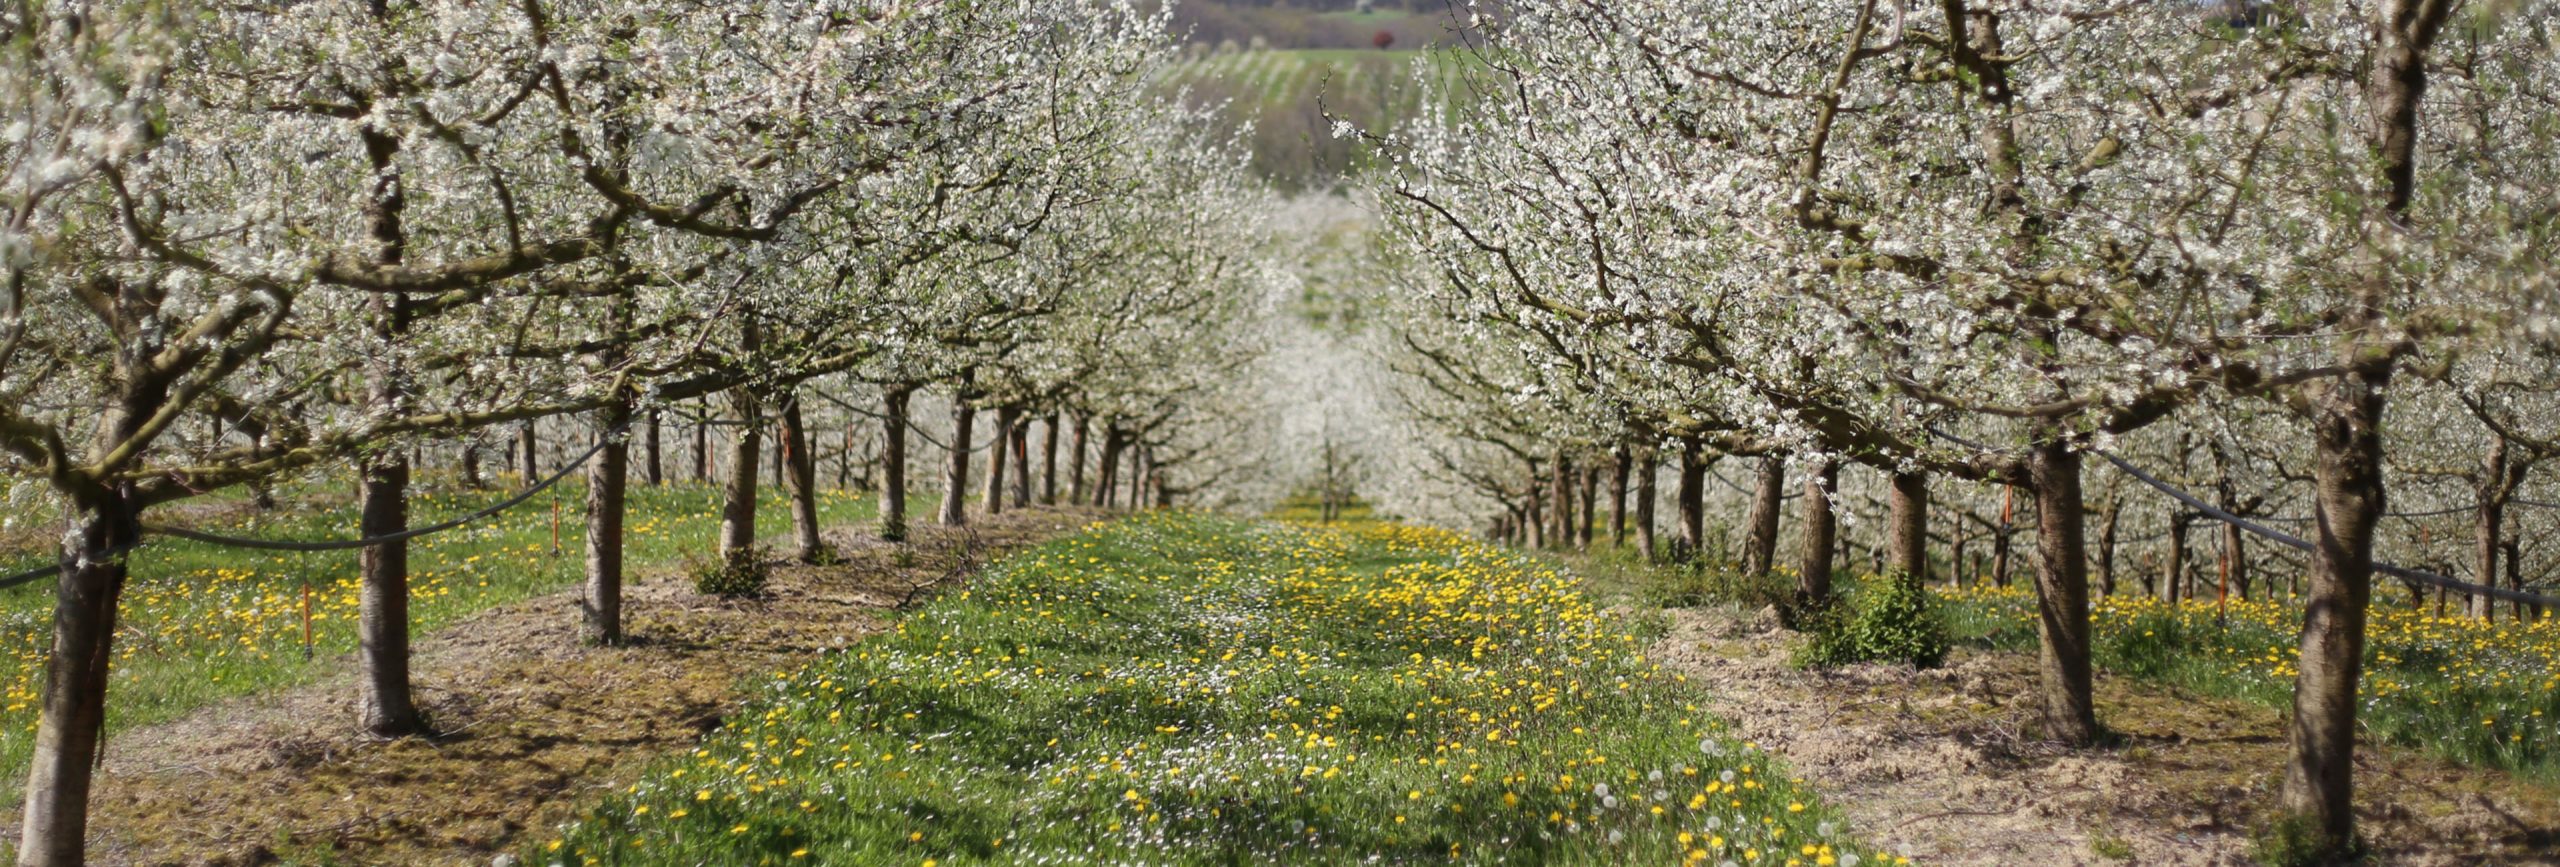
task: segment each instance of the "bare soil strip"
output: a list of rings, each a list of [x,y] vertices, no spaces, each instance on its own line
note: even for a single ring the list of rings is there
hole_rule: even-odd
[[[1788,644],[1770,616],[1751,620],[1716,610],[1663,611],[1672,627],[1654,657],[1704,684],[1710,708],[1764,747],[1782,755],[1868,839],[1921,865],[2246,865],[2249,829],[2260,826],[2272,804],[2284,748],[2282,715],[2261,706],[2182,693],[2160,685],[2101,675],[2096,685],[2099,719],[2124,738],[2116,747],[2071,752],[2033,735],[2035,662],[2025,654],[1960,651],[1939,671],[1867,665],[1834,672],[1803,672],[1787,665]],[[2458,767],[2414,752],[2366,745],[2359,752],[2358,788],[2360,825],[2386,865],[2560,865],[2560,791],[2494,770]]]
[[[829,539],[846,557],[840,566],[778,566],[765,599],[725,600],[701,596],[673,566],[648,571],[625,590],[627,647],[595,648],[579,645],[575,590],[488,611],[417,642],[414,676],[439,737],[385,741],[358,733],[352,658],[344,675],[283,692],[209,707],[178,721],[123,734],[111,743],[91,809],[95,863],[247,865],[289,861],[372,864],[482,864],[569,819],[588,795],[624,784],[652,758],[690,747],[732,710],[761,675],[796,667],[817,653],[846,646],[878,629],[887,610],[956,581],[993,558],[1081,526],[1099,516],[1091,510],[1028,509],[957,531],[920,527],[908,548],[837,532]]]

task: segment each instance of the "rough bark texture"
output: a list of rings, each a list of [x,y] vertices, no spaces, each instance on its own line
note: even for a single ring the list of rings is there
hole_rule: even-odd
[[[2501,545],[2500,535],[2507,492],[2504,481],[2507,476],[2506,456],[2507,443],[2504,437],[2495,437],[2490,449],[2483,459],[2481,482],[2476,487],[2474,580],[2482,585],[2494,587],[2499,585],[2498,561]],[[2495,600],[2482,594],[2470,597],[2472,615],[2482,619],[2495,619]]]
[[[2182,511],[2172,513],[2168,534],[2168,551],[2167,564],[2161,578],[2161,592],[2157,595],[2165,601],[2175,602],[2183,597],[2183,577],[2186,570],[2188,519]]]
[[[663,467],[662,430],[661,410],[655,408],[647,410],[644,437],[645,477],[648,485],[657,486],[664,484]]]
[[[1890,567],[1913,580],[1925,583],[1929,578],[1929,565],[1927,557],[1927,534],[1929,515],[1929,498],[1926,474],[1914,472],[1894,475],[1891,480],[1889,549],[1891,556]]]
[[[694,480],[699,483],[708,483],[710,479],[710,462],[709,421],[711,417],[708,397],[696,402],[698,419],[693,426],[693,436],[692,469]]]
[[[539,481],[541,466],[539,458],[539,437],[536,420],[527,420],[518,429],[517,448],[519,452],[518,463],[521,472],[520,481],[521,486],[529,487]]]
[[[2343,861],[2355,850],[2352,792],[2357,700],[2370,599],[2375,528],[2385,508],[2381,437],[2386,391],[2395,363],[2381,325],[2402,287],[2396,285],[2401,230],[2414,194],[2419,114],[2427,85],[2427,54],[2455,4],[2449,0],[2382,0],[2373,5],[2369,24],[2374,52],[2366,80],[2367,138],[2381,180],[2364,225],[2365,271],[2340,326],[2339,361],[2350,373],[2310,385],[2303,392],[2315,446],[2316,528],[2281,803],[2293,822],[2316,834],[2326,856]]]
[[[724,563],[752,553],[757,541],[756,514],[762,441],[760,422],[763,410],[761,397],[743,386],[732,392],[733,413],[739,422],[732,439],[722,515],[718,552]]]
[[[115,491],[87,504],[82,524],[63,549],[50,647],[24,805],[18,864],[52,867],[83,864],[89,796],[99,755],[119,601],[128,576],[124,552],[140,540],[139,507],[124,491]],[[123,430],[133,420],[129,412],[113,426]]]
[[[832,555],[821,535],[816,503],[816,463],[800,403],[796,396],[785,395],[781,417],[782,466],[791,498],[795,548],[794,557],[805,564],[826,561]]]
[[[1010,506],[1018,509],[1029,505],[1031,489],[1031,464],[1028,443],[1031,420],[1021,416],[1017,409],[1017,418],[1010,428],[1009,442],[1013,472]]]
[[[1772,455],[1763,458],[1758,469],[1744,557],[1744,570],[1747,575],[1756,576],[1766,575],[1773,567],[1785,478],[1785,464],[1782,456]]]
[[[1005,507],[1005,496],[1010,466],[1010,441],[1022,413],[1018,406],[1008,404],[998,407],[988,450],[989,459],[982,497],[982,510],[990,516],[1001,514]]]
[[[1121,457],[1127,446],[1126,434],[1114,424],[1106,424],[1103,434],[1103,444],[1098,457],[1093,505],[1104,507],[1110,506],[1115,486]]]
[[[1825,461],[1805,483],[1802,515],[1804,523],[1801,542],[1796,600],[1799,606],[1814,607],[1830,602],[1837,523],[1832,498],[1837,482],[1839,464],[1835,461]]]
[[[1087,494],[1087,459],[1089,448],[1090,421],[1088,416],[1078,412],[1074,418],[1069,447],[1069,484],[1068,499],[1071,503],[1082,504],[1090,501]]]
[[[1055,505],[1058,501],[1058,484],[1057,457],[1060,444],[1060,414],[1053,412],[1043,420],[1042,475],[1040,502],[1044,505]]]
[[[2030,482],[2034,487],[2038,526],[2038,585],[2041,687],[2048,736],[2072,746],[2092,745],[2099,737],[2092,696],[2090,628],[2080,456],[2066,442],[2050,441],[2035,446],[2029,457]]]
[[[1695,438],[1683,442],[1682,457],[1676,500],[1678,524],[1678,557],[1686,559],[1700,556],[1703,544],[1703,488],[1708,465],[1702,453],[1701,445]]]
[[[1659,455],[1655,450],[1647,448],[1637,474],[1635,516],[1641,556],[1649,563],[1658,561],[1658,554],[1656,528],[1656,504],[1658,496]]]
[[[1549,538],[1551,545],[1558,549],[1570,547],[1573,539],[1574,510],[1572,499],[1573,472],[1570,459],[1559,449],[1551,466],[1552,525]]]
[[[970,404],[974,372],[964,371],[960,385],[953,398],[953,414],[954,424],[943,488],[944,494],[940,512],[940,521],[943,526],[957,527],[966,524],[965,500],[967,489],[970,443],[974,437],[975,408]]]
[[[1627,529],[1627,510],[1632,463],[1628,448],[1622,445],[1614,450],[1612,466],[1611,499],[1612,503],[1610,515],[1611,541],[1613,547],[1623,547],[1626,541]]]
[[[466,443],[462,449],[459,461],[460,482],[467,488],[478,490],[485,486],[481,465],[480,447],[475,443]]]
[[[2099,534],[2095,571],[2101,594],[2110,597],[2117,594],[2116,573],[2114,561],[2120,510],[2116,502],[2111,499],[2105,503]]]
[[[1525,509],[1530,527],[1530,547],[1544,549],[1548,543],[1549,527],[1545,518],[1545,511],[1542,504],[1545,498],[1539,467],[1533,462],[1530,467]]]
[[[1598,466],[1586,465],[1581,470],[1580,505],[1580,517],[1576,545],[1587,550],[1593,541],[1596,510],[1596,499],[1599,470]]]
[[[908,409],[913,387],[898,384],[886,390],[884,397],[882,463],[884,481],[880,490],[880,536],[887,541],[904,541],[907,537],[907,494],[906,490]]]
[[[410,689],[407,548],[405,540],[366,547],[360,552],[360,639],[364,681],[364,725],[369,731],[386,736],[414,735],[424,729]],[[365,467],[360,499],[360,536],[369,538],[406,531],[406,489],[409,473],[403,457],[387,451],[372,458]]]
[[[587,466],[587,517],[581,639],[589,644],[610,646],[622,643],[622,596],[628,450],[627,435],[620,431],[631,419],[630,405],[626,399],[598,410],[598,426],[607,441]]]

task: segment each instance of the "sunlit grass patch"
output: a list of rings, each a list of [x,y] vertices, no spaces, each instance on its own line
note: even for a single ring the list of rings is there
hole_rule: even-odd
[[[234,549],[163,537],[137,550],[121,604],[107,720],[109,734],[175,718],[212,702],[310,680],[343,666],[356,647],[359,592],[356,551],[297,553]],[[411,618],[419,635],[486,609],[561,590],[583,577],[583,481],[572,478],[503,514],[410,542]],[[38,715],[37,701],[50,639],[53,581],[41,580],[0,593],[0,778],[22,778]],[[625,559],[634,579],[710,547],[718,524],[719,493],[699,483],[629,487]],[[286,490],[276,512],[222,509],[188,523],[202,529],[263,539],[314,540],[352,537],[358,520],[346,497],[317,490]],[[413,520],[420,525],[477,509],[510,494],[507,490],[424,486],[411,499]],[[820,518],[831,525],[856,521],[875,513],[871,495],[848,491],[821,491]],[[787,498],[766,496],[759,505],[759,526],[778,531],[790,526]],[[41,564],[44,551],[15,551],[6,562],[13,568]],[[15,802],[19,790],[0,787],[0,802]]]
[[[1729,738],[1691,702],[1693,687],[1641,657],[1644,642],[1581,595],[1576,581],[1537,562],[1441,531],[1378,523],[1347,531],[1166,513],[1122,520],[1014,557],[872,640],[771,681],[761,697],[693,755],[665,765],[529,854],[537,864],[786,863],[1468,863],[1848,865],[1893,862],[1854,841],[1767,753]]]
[[[2457,762],[2520,770],[2545,780],[2560,778],[2560,620],[2546,618],[2529,624],[2440,616],[2404,607],[2376,605],[2370,614],[2359,726],[2387,742],[2419,747]],[[2093,600],[2093,660],[2103,669],[2280,707],[2289,703],[2297,665],[2301,612],[2297,603],[2279,600],[2193,599],[2172,603],[2145,596],[2112,596]],[[2035,647],[2035,602],[2032,589],[2022,584],[2006,588],[1987,585],[1940,591],[1957,636],[2000,649]]]

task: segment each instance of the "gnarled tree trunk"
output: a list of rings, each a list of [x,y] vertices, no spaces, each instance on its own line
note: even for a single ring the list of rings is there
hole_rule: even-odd
[[[1703,485],[1709,468],[1698,439],[1691,438],[1683,441],[1682,456],[1676,500],[1678,526],[1677,557],[1684,560],[1697,557],[1703,552]]]
[[[832,554],[822,537],[816,503],[816,463],[799,399],[793,394],[785,393],[783,400],[781,423],[782,464],[791,499],[796,559],[805,564],[826,561]]]
[[[1786,470],[1783,455],[1768,455],[1761,460],[1757,473],[1743,565],[1746,575],[1761,576],[1768,574],[1774,563]]]
[[[139,505],[124,488],[84,504],[82,525],[64,541],[53,621],[53,628],[23,810],[22,835],[18,843],[18,863],[24,867],[59,867],[83,864],[89,796],[99,755],[119,601],[127,579],[126,552],[140,540]]]
[[[1804,522],[1799,561],[1799,582],[1795,592],[1798,606],[1815,607],[1828,604],[1830,600],[1837,524],[1833,501],[1839,470],[1837,460],[1824,460],[1805,484],[1802,513]]]

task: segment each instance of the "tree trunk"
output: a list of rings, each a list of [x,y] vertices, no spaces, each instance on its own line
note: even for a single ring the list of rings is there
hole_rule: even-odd
[[[537,420],[528,419],[518,429],[518,448],[521,453],[518,462],[522,471],[520,481],[522,487],[530,487],[538,482],[541,474],[538,450],[539,442],[538,433],[536,429]]]
[[[1826,605],[1830,603],[1836,528],[1836,517],[1833,505],[1840,465],[1834,460],[1824,460],[1805,484],[1803,514],[1804,525],[1799,558],[1799,581],[1795,595],[1798,606],[1810,608]]]
[[[364,725],[372,733],[385,736],[404,736],[421,732],[424,724],[414,704],[409,677],[409,602],[406,540],[368,546],[360,550],[360,635],[365,676]],[[387,450],[366,461],[361,489],[359,537],[368,538],[406,531],[406,488],[409,474],[405,459]]]
[[[2010,557],[2013,540],[2015,487],[2004,488],[2004,501],[1993,539],[1993,553],[1992,578],[1995,586],[2004,588],[2008,586],[2010,578]]]
[[[1010,505],[1018,510],[1029,505],[1031,488],[1031,464],[1028,444],[1030,427],[1033,421],[1018,414],[1022,411],[1017,410],[1017,419],[1010,429],[1009,441],[1012,452],[1011,458],[1014,471]]]
[[[2500,533],[2504,509],[2507,443],[2503,436],[2495,436],[2483,463],[2481,481],[2474,491],[2478,504],[2475,515],[2475,581],[2485,586],[2494,587],[2499,585],[2498,561],[2501,545]],[[2484,620],[2495,620],[2495,600],[2489,596],[2475,594],[2470,597],[2472,615]]]
[[[1647,563],[1658,562],[1656,527],[1656,503],[1658,495],[1659,454],[1654,448],[1646,448],[1637,475],[1635,517],[1641,555]]]
[[[1126,448],[1126,434],[1114,424],[1106,424],[1103,433],[1103,443],[1098,458],[1093,505],[1108,508],[1111,504],[1113,490],[1116,485],[1118,466],[1122,453]]]
[[[627,432],[622,431],[633,415],[627,396],[598,410],[598,428],[606,442],[587,466],[587,517],[581,639],[588,643],[603,646],[619,645],[623,639],[621,611],[624,557],[624,538],[628,451]]]
[[[791,499],[796,559],[803,563],[818,563],[830,559],[832,553],[822,538],[816,501],[816,464],[800,401],[796,395],[785,393],[781,422],[782,461]]]
[[[89,796],[99,758],[120,596],[127,580],[126,551],[140,541],[139,506],[125,489],[103,494],[88,505],[79,531],[65,540],[57,585],[52,636],[30,764],[18,858],[19,865],[78,865],[84,861]]]
[[[1756,577],[1766,575],[1773,569],[1785,479],[1785,463],[1782,455],[1770,455],[1763,458],[1759,467],[1749,520],[1750,524],[1743,566],[1745,574]]]
[[[1060,414],[1053,411],[1044,420],[1042,475],[1040,501],[1041,505],[1054,506],[1058,501],[1058,483],[1057,460],[1060,436]]]
[[[1909,579],[1924,584],[1929,580],[1929,566],[1927,556],[1927,536],[1929,509],[1927,478],[1922,472],[1896,473],[1891,480],[1890,505],[1890,567]]]
[[[732,438],[718,551],[723,563],[733,563],[743,557],[752,556],[757,542],[757,503],[762,440],[759,424],[763,409],[761,396],[748,387],[732,390],[733,411],[739,423]]]
[[[1962,519],[1964,515],[1960,512],[1951,547],[1951,573],[1949,583],[1950,587],[1963,588],[1971,573],[1970,564],[1967,559],[1967,547],[1971,537],[1965,530]]]
[[[913,389],[910,385],[899,384],[888,388],[884,394],[882,465],[884,480],[880,490],[880,535],[885,541],[898,542],[907,539],[907,493],[906,489],[908,408]]]
[[[2037,511],[2039,557],[2037,566],[2041,683],[2045,719],[2051,736],[2073,747],[2095,744],[2100,732],[2094,717],[2086,553],[2084,545],[2085,517],[2079,454],[2057,437],[2034,446],[2027,463]]]
[[[2115,500],[2111,499],[2105,503],[2099,535],[2096,571],[2101,595],[2112,597],[2117,594],[2116,575],[2114,560],[2118,527],[2119,507]]]
[[[1580,509],[1580,522],[1577,544],[1579,548],[1587,550],[1593,542],[1599,467],[1595,465],[1585,465],[1581,471]]]
[[[2163,580],[2163,592],[2158,595],[2165,601],[2176,604],[2182,597],[2182,583],[2186,566],[2188,519],[2184,513],[2172,512],[2168,537],[2169,554]]]
[[[483,488],[485,483],[482,477],[480,452],[477,442],[466,442],[463,447],[459,462],[460,481],[466,488],[476,490]]]
[[[2371,592],[2372,544],[2385,502],[2380,439],[2386,371],[2335,382],[2318,397],[2320,417],[2315,428],[2316,533],[2300,649],[2282,797],[2283,808],[2337,853],[2353,848],[2352,778],[2357,701]]]
[[[709,431],[711,418],[709,398],[697,401],[698,418],[693,427],[693,460],[692,465],[694,480],[698,483],[708,483],[710,479],[710,456]]]
[[[1627,531],[1627,511],[1630,476],[1632,471],[1631,456],[1627,447],[1622,444],[1615,448],[1613,457],[1611,490],[1612,504],[1610,519],[1612,547],[1621,548],[1625,546]]]
[[[1021,410],[1017,405],[1007,404],[998,407],[989,447],[989,459],[982,497],[982,508],[985,514],[991,516],[1001,514],[1005,508],[1006,490],[1010,468],[1010,443],[1013,431],[1021,415]]]
[[[1069,445],[1069,502],[1078,505],[1085,505],[1090,501],[1087,495],[1086,472],[1089,448],[1090,418],[1082,413],[1075,413]]]
[[[1572,500],[1572,463],[1560,447],[1552,463],[1550,480],[1552,504],[1550,540],[1552,547],[1559,550],[1571,547],[1573,536],[1574,512]]]
[[[953,400],[954,426],[947,465],[940,519],[943,526],[956,527],[966,524],[965,500],[967,489],[971,444],[974,434],[975,408],[968,402],[973,375],[965,371],[960,387]]]
[[[1545,498],[1541,475],[1535,462],[1531,463],[1526,498],[1526,510],[1530,524],[1530,548],[1543,549],[1547,547],[1549,527],[1545,517],[1543,502]]]
[[[2510,588],[2522,593],[2526,589],[2520,555],[2520,541],[2510,537],[2504,544],[2506,568]],[[2528,604],[2518,599],[2514,607],[2514,616],[2519,623],[2537,622],[2545,615],[2544,607],[2539,603]]]
[[[1702,453],[1701,445],[1694,437],[1683,440],[1682,461],[1676,498],[1677,517],[1679,524],[1676,556],[1682,559],[1696,558],[1703,552],[1703,490],[1708,464]]]
[[[1143,508],[1146,484],[1153,471],[1151,461],[1152,453],[1150,447],[1141,442],[1128,451],[1131,468],[1128,478],[1130,484],[1127,508],[1131,511],[1137,511]]]
[[[647,484],[654,487],[664,485],[661,410],[653,407],[647,411],[644,442],[645,476]]]

